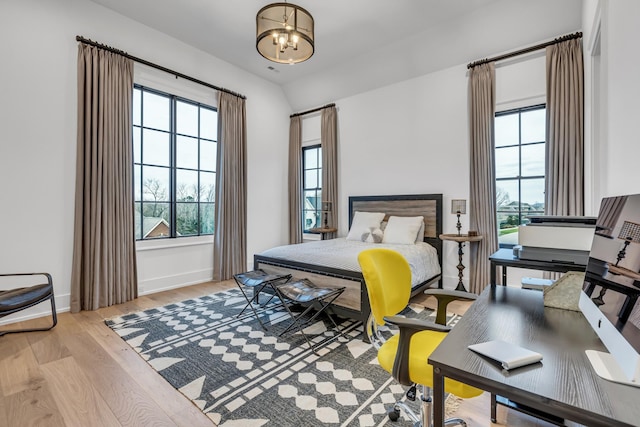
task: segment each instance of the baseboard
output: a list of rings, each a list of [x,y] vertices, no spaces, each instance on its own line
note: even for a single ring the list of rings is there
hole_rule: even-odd
[[[163,276],[141,280],[138,283],[138,292],[140,296],[179,288],[205,282],[212,280],[213,274],[213,269],[211,268],[193,271],[173,275]]]

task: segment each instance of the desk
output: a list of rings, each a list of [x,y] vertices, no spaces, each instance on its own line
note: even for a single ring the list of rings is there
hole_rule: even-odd
[[[637,426],[640,419],[640,389],[606,381],[596,374],[584,353],[584,349],[606,350],[584,317],[580,312],[544,307],[542,292],[494,285],[486,288],[448,335],[429,357],[428,362],[434,366],[434,426],[442,426],[444,417],[444,377],[452,378],[515,401],[539,411],[593,427]],[[467,345],[493,340],[500,339],[542,353],[544,358],[543,362],[506,372],[496,363],[467,349]]]
[[[491,266],[490,275],[490,284],[496,284],[496,275],[497,266],[502,266],[502,285],[506,285],[507,281],[507,267],[512,267],[557,272],[580,271],[585,271],[587,265],[567,262],[553,262],[529,260],[520,259],[514,256],[512,249],[503,248],[492,254],[489,258]]]
[[[465,267],[462,262],[463,252],[463,247],[465,242],[477,242],[483,239],[483,236],[478,235],[472,236],[467,235],[469,234],[440,234],[439,237],[441,240],[445,240],[454,241],[458,243],[458,253],[459,261],[457,266],[458,272],[459,281],[457,286],[454,290],[466,292],[463,282],[463,271]]]

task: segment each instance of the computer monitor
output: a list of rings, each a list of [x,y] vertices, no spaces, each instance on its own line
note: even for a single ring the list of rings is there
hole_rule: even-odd
[[[579,307],[591,326],[607,349],[609,353],[592,350],[586,350],[587,356],[598,375],[608,380],[633,386],[640,387],[640,305],[635,303],[640,292],[640,194],[627,196],[607,197],[602,200],[587,266],[584,284],[579,303]]]

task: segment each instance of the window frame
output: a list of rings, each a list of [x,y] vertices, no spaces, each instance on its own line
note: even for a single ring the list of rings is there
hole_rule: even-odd
[[[518,194],[518,208],[517,213],[519,226],[523,224],[522,193],[522,182],[530,180],[543,179],[546,187],[547,174],[545,161],[545,169],[543,175],[532,175],[522,176],[522,170],[523,164],[522,151],[523,147],[528,147],[543,144],[545,151],[545,160],[547,151],[546,130],[545,131],[545,138],[541,141],[527,142],[523,144],[522,139],[522,114],[528,112],[540,110],[546,110],[546,103],[538,104],[500,111],[494,114],[494,128],[496,118],[516,114],[518,115],[518,140],[517,144],[505,145],[498,147],[494,144],[494,159],[496,158],[497,150],[518,147],[518,171],[517,176],[499,177],[496,176],[495,180],[496,190],[500,181],[512,181],[517,180]],[[500,242],[500,222],[498,218],[499,215],[513,215],[514,211],[500,211],[499,207],[496,202],[496,220],[499,248],[512,248],[515,244]],[[532,212],[537,214],[544,215],[544,211],[545,210]],[[495,169],[497,173],[497,165],[494,164]],[[528,215],[533,211],[528,211]],[[545,120],[545,127],[547,126]]]
[[[317,228],[322,226],[322,163],[321,159],[322,153],[322,149],[321,144],[314,144],[312,145],[303,146],[301,151],[302,161],[302,210],[301,214],[302,218],[301,222],[303,235],[311,235],[311,234],[306,227],[305,220],[307,212],[314,212],[317,219],[316,226],[310,228]],[[309,170],[316,170],[318,174],[318,187],[306,188],[306,172]],[[306,191],[315,191],[316,197],[318,199],[314,211],[305,208]],[[309,168],[306,167],[306,152],[311,151],[312,150],[317,150],[318,156],[318,163],[317,167]]]
[[[139,158],[137,162],[135,156],[132,156],[132,164],[134,179],[136,175],[136,169],[139,169],[139,183],[135,178],[133,182],[134,204],[134,212],[140,207],[139,223],[141,236],[135,235],[136,242],[161,241],[179,238],[196,238],[205,236],[213,236],[215,232],[215,193],[213,201],[203,201],[201,196],[202,180],[202,173],[213,173],[214,183],[217,172],[217,164],[213,165],[214,170],[204,169],[200,159],[203,142],[215,144],[216,153],[219,139],[218,127],[215,131],[215,140],[203,137],[201,123],[202,117],[201,110],[207,110],[213,112],[218,120],[216,107],[208,104],[148,86],[144,84],[134,83],[134,91],[140,90],[140,116],[137,124],[136,119],[132,116],[132,139],[134,154],[136,149],[135,144],[139,144]],[[168,201],[159,202],[169,204],[169,236],[144,237],[144,218],[142,214],[145,203],[154,203],[144,199],[144,167],[161,167],[169,170],[169,176]],[[144,162],[144,130],[160,131],[169,135],[169,166]],[[144,92],[169,99],[169,130],[160,129],[144,125]],[[178,103],[184,103],[197,107],[197,136],[179,133],[177,127],[177,115]],[[179,201],[177,191],[177,179],[178,171],[197,171],[197,201]],[[178,166],[177,161],[178,139],[182,137],[193,138],[197,140],[197,168]],[[196,204],[197,233],[183,235],[178,233],[178,205]],[[212,232],[204,232],[202,223],[203,205],[210,205],[214,213]],[[135,142],[135,133],[139,131],[139,141]],[[139,191],[140,198],[136,199],[136,191]],[[136,188],[138,183],[141,188]]]

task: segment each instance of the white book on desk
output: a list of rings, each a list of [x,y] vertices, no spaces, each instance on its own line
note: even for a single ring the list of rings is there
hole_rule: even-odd
[[[529,350],[514,344],[499,340],[494,340],[490,341],[471,345],[467,347],[473,351],[497,361],[501,363],[503,368],[508,370],[539,362],[543,359],[542,354]]]

